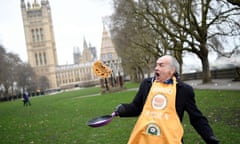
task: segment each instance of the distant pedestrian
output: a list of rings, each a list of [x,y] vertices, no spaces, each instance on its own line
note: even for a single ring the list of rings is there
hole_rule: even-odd
[[[24,106],[31,106],[31,103],[27,92],[24,92],[23,95],[23,100]]]

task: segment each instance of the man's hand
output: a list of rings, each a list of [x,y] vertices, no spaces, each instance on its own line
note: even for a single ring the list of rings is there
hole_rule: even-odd
[[[116,115],[120,115],[125,112],[125,107],[121,104],[119,104],[119,105],[115,107],[115,109]]]

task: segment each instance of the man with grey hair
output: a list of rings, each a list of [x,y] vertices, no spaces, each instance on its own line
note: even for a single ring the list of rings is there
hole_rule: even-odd
[[[192,125],[200,135],[207,144],[219,144],[219,141],[215,137],[212,129],[209,124],[207,119],[201,112],[196,105],[195,100],[195,96],[193,88],[189,85],[184,83],[178,78],[177,74],[179,67],[177,60],[173,57],[169,55],[166,55],[161,57],[157,60],[155,70],[154,68],[155,76],[152,78],[148,78],[143,80],[135,97],[131,103],[127,104],[121,104],[116,107],[115,112],[118,116],[123,117],[139,116],[139,117],[129,139],[128,144],[181,144],[183,141],[183,128],[181,123],[183,119],[184,111],[186,111],[189,115],[190,121]]]

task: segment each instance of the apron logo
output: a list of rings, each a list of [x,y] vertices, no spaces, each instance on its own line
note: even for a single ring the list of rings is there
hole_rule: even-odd
[[[160,134],[160,129],[158,125],[154,124],[149,124],[147,127],[146,132],[147,134],[152,135],[159,136]]]
[[[163,95],[159,94],[155,96],[154,96],[152,100],[152,107],[155,109],[160,110],[164,109],[167,105],[167,98]]]

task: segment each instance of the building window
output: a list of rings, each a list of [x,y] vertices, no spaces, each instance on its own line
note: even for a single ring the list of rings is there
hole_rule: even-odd
[[[39,41],[40,40],[39,37],[39,30],[37,29],[35,30],[36,34],[35,32],[36,36],[36,40]]]
[[[104,62],[105,58],[105,54],[102,54],[102,59]]]
[[[38,56],[36,52],[35,55],[35,59],[36,65],[40,64],[38,62]]]
[[[46,53],[44,51],[43,55],[44,59],[44,63],[46,66],[47,62]]]
[[[108,56],[109,59],[112,59],[112,53],[109,53]]]
[[[39,53],[40,65],[42,65],[42,55],[43,54]]]
[[[31,31],[32,37],[32,41],[35,42],[35,33],[33,28]]]
[[[40,29],[40,40],[43,41],[44,39],[43,29],[41,27]]]

